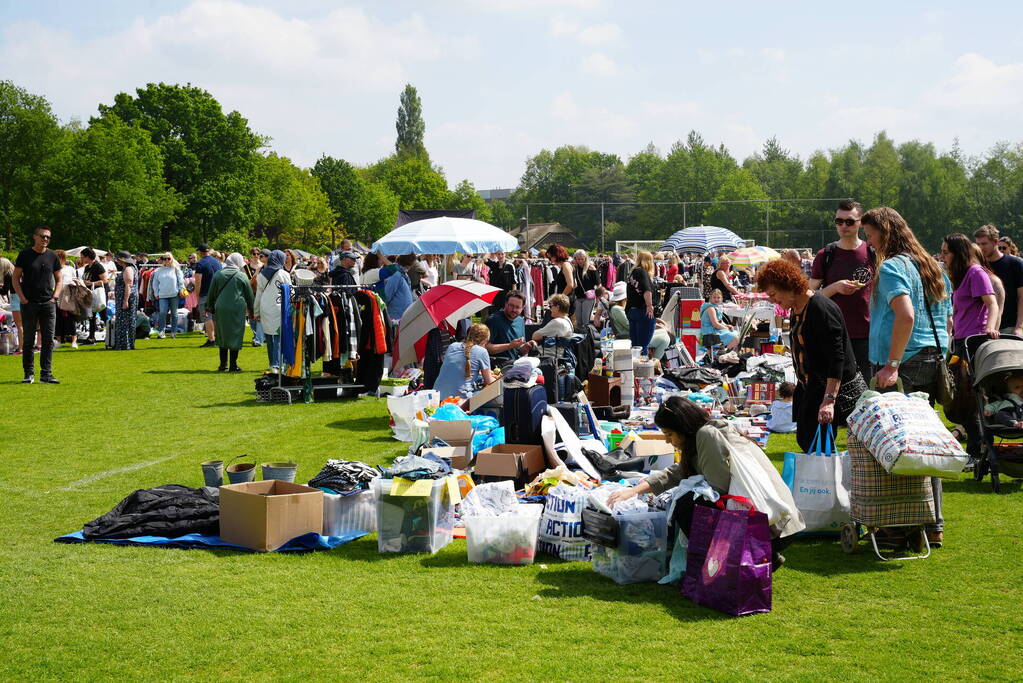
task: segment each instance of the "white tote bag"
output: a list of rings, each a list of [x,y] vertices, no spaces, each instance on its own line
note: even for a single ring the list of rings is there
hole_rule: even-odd
[[[806,525],[806,531],[837,531],[850,520],[850,504],[849,491],[851,476],[851,462],[847,452],[838,452],[833,441],[833,428],[829,425],[822,436],[820,428],[808,453],[786,453],[782,478],[790,487],[793,497]]]

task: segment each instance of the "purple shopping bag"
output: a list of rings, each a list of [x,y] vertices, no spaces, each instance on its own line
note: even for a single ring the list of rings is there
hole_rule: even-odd
[[[720,509],[703,506],[694,507],[687,557],[687,565],[680,592],[694,603],[736,616],[770,611],[772,586],[771,571],[772,550],[770,530],[767,515],[756,511],[749,499],[732,496],[722,496],[718,503]],[[737,511],[724,509],[724,499],[731,499],[748,506],[749,510]]]

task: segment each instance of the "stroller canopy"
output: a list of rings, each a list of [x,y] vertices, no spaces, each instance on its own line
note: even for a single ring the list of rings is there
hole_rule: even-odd
[[[974,386],[980,386],[984,380],[994,376],[1000,377],[1004,374],[1013,371],[1023,372],[1023,341],[1015,339],[993,339],[982,344],[976,353],[972,365]]]

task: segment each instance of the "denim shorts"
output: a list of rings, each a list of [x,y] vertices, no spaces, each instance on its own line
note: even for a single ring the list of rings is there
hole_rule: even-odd
[[[214,317],[206,311],[206,304],[207,296],[199,296],[197,305],[201,321],[211,321]]]

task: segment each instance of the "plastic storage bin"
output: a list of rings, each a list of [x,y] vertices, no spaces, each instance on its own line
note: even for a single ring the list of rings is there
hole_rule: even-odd
[[[667,517],[664,511],[633,513],[613,516],[619,525],[618,543],[616,549],[593,545],[592,564],[594,571],[610,578],[619,584],[646,582],[656,582],[665,575],[667,560]]]
[[[372,490],[365,490],[344,496],[335,494],[324,493],[324,510],[322,535],[327,536],[345,536],[362,533],[370,533],[377,530],[377,520],[376,497]]]
[[[445,478],[432,481],[431,495],[418,497],[390,495],[394,480],[379,478],[371,481],[371,489],[376,495],[378,550],[382,553],[435,553],[451,542],[454,528],[454,505],[447,495]]]
[[[469,562],[519,565],[533,564],[539,529],[540,519],[544,506],[540,504],[520,504],[515,514],[510,514],[499,516],[472,516],[463,518],[466,530],[467,552]]]

